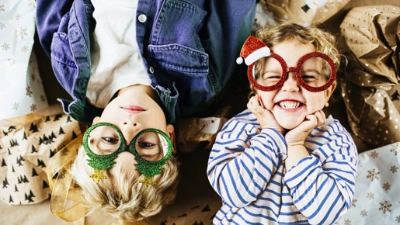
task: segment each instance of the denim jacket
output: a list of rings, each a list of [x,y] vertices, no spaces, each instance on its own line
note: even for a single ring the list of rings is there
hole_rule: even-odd
[[[239,55],[241,46],[250,33],[255,13],[256,0],[139,0],[137,8],[136,37],[140,52],[146,69],[151,80],[152,87],[159,95],[168,122],[173,123],[182,114],[195,111],[198,106],[217,95],[228,81],[235,67],[235,60]],[[94,117],[101,115],[102,110],[91,105],[86,99],[86,91],[91,72],[90,37],[96,25],[92,15],[94,8],[89,0],[37,0],[37,28],[39,40],[46,54],[50,57],[53,70],[60,84],[72,96],[72,101],[59,99],[63,106],[64,112],[81,122],[91,123]]]

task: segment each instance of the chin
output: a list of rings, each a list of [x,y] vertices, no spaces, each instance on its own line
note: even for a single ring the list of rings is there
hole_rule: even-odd
[[[297,128],[298,123],[297,125],[289,124],[282,124],[284,125],[280,125],[286,130],[291,130],[295,128],[296,126]]]
[[[301,120],[298,119],[300,118],[288,119],[283,118],[279,120],[277,120],[280,125],[285,129],[287,130],[291,130],[298,126],[303,120],[304,122],[304,118]]]

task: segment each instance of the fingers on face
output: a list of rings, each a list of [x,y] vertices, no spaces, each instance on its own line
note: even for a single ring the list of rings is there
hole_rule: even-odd
[[[255,103],[253,103],[254,101],[254,96],[252,96],[249,100],[247,104],[247,107],[252,113],[254,110],[253,104]]]
[[[326,119],[326,117],[323,111],[321,110],[318,111],[314,114],[316,117],[318,124],[318,126],[323,125],[325,123]]]
[[[264,104],[263,103],[262,99],[260,95],[257,95],[257,100],[259,105],[263,108],[265,108]]]
[[[249,100],[249,101],[247,105],[248,108],[251,112],[256,113],[260,113],[260,109],[262,109],[260,105],[257,97],[256,96],[252,96]]]

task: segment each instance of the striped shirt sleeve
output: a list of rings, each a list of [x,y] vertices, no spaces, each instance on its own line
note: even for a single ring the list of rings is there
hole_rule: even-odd
[[[358,159],[356,147],[349,133],[335,120],[327,126],[314,129],[307,139],[305,144],[311,155],[303,159],[294,167],[286,173],[284,179],[290,191],[294,204],[301,213],[306,216],[311,224],[331,224],[337,222],[341,215],[349,209],[354,195],[356,172]]]
[[[280,133],[273,129],[265,129],[261,130],[256,124],[255,118],[251,118],[250,112],[243,112],[227,122],[218,134],[210,154],[207,171],[208,178],[215,191],[220,195],[225,204],[235,207],[241,208],[256,200],[259,195],[263,192],[275,173],[278,166],[286,155],[286,145],[283,137]],[[246,118],[246,123],[241,121],[241,117]]]

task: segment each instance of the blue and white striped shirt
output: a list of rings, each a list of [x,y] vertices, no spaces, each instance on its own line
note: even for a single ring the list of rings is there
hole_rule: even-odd
[[[217,213],[213,221],[214,224],[236,224],[240,225],[249,224],[334,224],[350,208],[355,189],[355,182],[358,157],[356,146],[351,136],[341,124],[330,116],[324,126],[316,128],[310,133],[305,142],[305,147],[311,155],[299,161],[297,165],[285,172],[285,162],[287,149],[285,140],[283,135],[273,129],[262,129],[251,111],[245,110],[228,121],[218,134],[209,157],[207,172],[208,178],[213,188],[222,197],[222,207]]]

